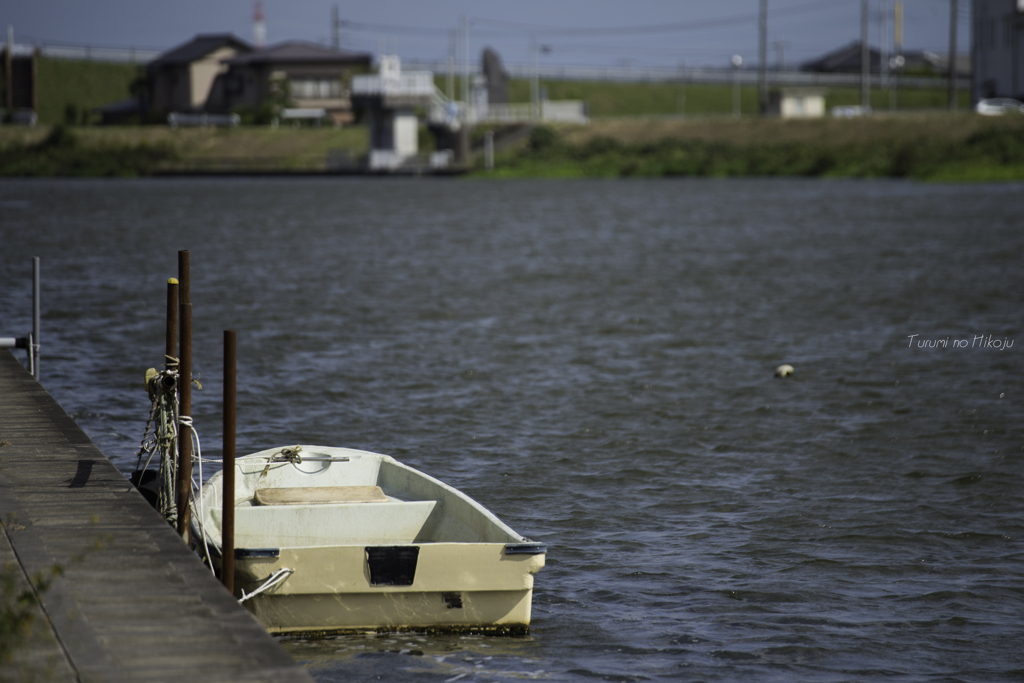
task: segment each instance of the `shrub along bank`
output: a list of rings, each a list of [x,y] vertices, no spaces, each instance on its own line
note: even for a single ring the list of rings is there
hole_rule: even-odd
[[[0,176],[81,176],[100,177],[148,175],[154,172],[160,164],[177,158],[177,153],[173,145],[166,142],[146,142],[108,143],[86,146],[72,130],[61,124],[52,128],[46,137],[38,141],[19,140],[7,144],[0,152]]]

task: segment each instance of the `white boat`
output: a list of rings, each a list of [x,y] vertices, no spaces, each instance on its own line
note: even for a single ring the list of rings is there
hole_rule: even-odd
[[[442,630],[520,633],[528,631],[531,617],[533,577],[545,564],[546,546],[522,537],[465,494],[386,455],[341,448],[301,445],[262,451],[236,460],[235,513],[235,592],[263,625],[271,633],[426,630]],[[211,477],[193,506],[192,544],[220,567],[222,472]]]

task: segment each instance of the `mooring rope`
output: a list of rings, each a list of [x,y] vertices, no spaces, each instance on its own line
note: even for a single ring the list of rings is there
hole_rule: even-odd
[[[270,576],[265,582],[251,593],[246,594],[243,588],[242,592],[243,597],[237,601],[240,604],[253,597],[281,583],[294,573],[294,570],[286,567],[283,567]]]
[[[200,440],[191,416],[179,416],[179,424],[189,430],[193,445],[192,454],[192,460],[198,472],[198,484],[194,476],[190,480],[192,496],[193,519],[195,519],[201,535],[206,558],[209,568],[214,572],[214,567],[209,547],[207,535],[204,524],[204,511],[202,493],[202,483],[204,479],[202,468],[203,461]]]
[[[207,536],[203,524],[204,513],[201,490],[203,480],[201,443],[191,416],[180,415],[178,385],[180,378],[180,359],[165,354],[164,370],[160,372],[151,367],[146,374],[146,386],[151,402],[151,408],[138,453],[135,475],[137,485],[141,485],[143,475],[149,468],[154,458],[159,458],[157,510],[169,524],[176,527],[178,518],[177,502],[178,440],[182,430],[187,430],[193,445],[192,460],[198,473],[198,484],[194,476],[190,483],[193,510],[203,538],[203,546],[209,566],[213,569]],[[202,389],[197,380],[192,379],[193,384]]]
[[[152,368],[146,374],[146,386],[151,402],[151,410],[141,442],[135,471],[137,485],[142,485],[142,476],[149,468],[155,456],[159,458],[158,491],[157,511],[172,525],[177,524],[177,509],[175,495],[177,471],[177,446],[179,413],[177,386],[179,375],[179,360],[174,357],[165,355],[165,368],[161,373]]]

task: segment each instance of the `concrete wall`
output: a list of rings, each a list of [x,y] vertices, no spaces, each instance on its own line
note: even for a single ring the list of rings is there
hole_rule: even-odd
[[[418,151],[418,122],[414,111],[402,111],[394,113],[393,135],[394,133],[394,150],[401,155],[415,155]]]
[[[974,100],[990,97],[1011,97],[1024,100],[1024,0],[973,0],[973,56],[974,72],[972,95]]]

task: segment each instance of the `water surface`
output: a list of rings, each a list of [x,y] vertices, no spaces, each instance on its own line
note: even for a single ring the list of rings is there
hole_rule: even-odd
[[[1024,453],[1021,314],[1024,297],[1024,243],[1019,184],[946,186],[891,181],[683,180],[525,182],[239,179],[235,180],[0,181],[0,334],[21,335],[30,328],[30,256],[43,260],[43,384],[124,472],[130,471],[149,409],[142,375],[161,360],[166,279],[176,275],[178,248],[191,250],[196,369],[204,388],[192,398],[205,455],[219,456],[221,330],[239,330],[239,453],[299,442],[351,446],[390,454],[468,492],[522,534],[549,544],[548,565],[537,577],[532,632],[523,638],[402,634],[285,642],[320,681],[802,680],[999,681],[1024,679],[1024,523]],[[797,368],[790,379],[772,377],[781,362]]]

